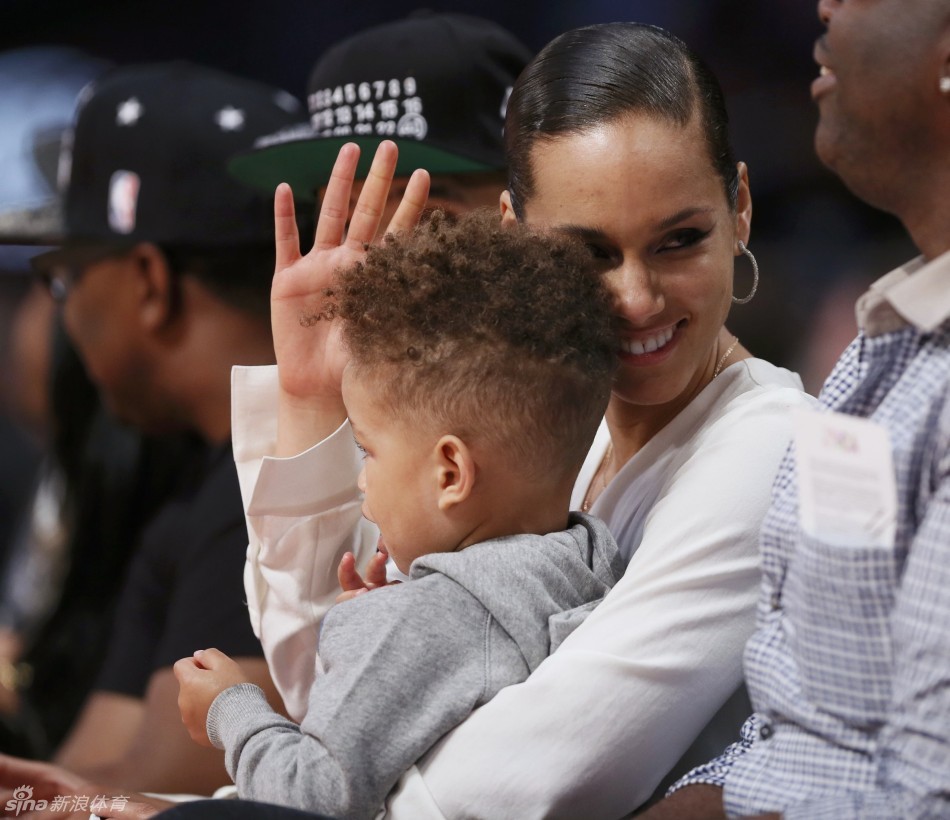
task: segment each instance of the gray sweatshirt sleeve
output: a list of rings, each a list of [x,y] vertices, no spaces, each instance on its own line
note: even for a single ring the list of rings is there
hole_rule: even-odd
[[[460,585],[438,574],[370,593],[335,607],[326,617],[320,639],[320,653],[326,674],[318,675],[311,690],[307,715],[299,726],[271,711],[258,688],[246,684],[226,690],[214,702],[208,716],[208,735],[225,748],[227,767],[243,798],[284,804],[343,818],[373,817],[400,775],[449,730],[498,690],[487,663],[489,651],[507,657],[505,667],[518,667],[511,679],[526,677],[524,661],[478,601]]]

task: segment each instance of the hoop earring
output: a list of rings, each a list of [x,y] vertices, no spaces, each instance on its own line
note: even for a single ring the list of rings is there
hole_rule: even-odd
[[[759,270],[757,262],[754,256],[740,239],[738,242],[739,251],[748,257],[752,265],[753,271],[753,282],[752,287],[748,295],[742,298],[737,298],[734,294],[732,297],[732,302],[738,304],[747,304],[756,294],[759,282]]]

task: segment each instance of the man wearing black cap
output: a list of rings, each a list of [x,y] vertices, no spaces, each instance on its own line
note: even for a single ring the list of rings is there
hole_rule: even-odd
[[[121,593],[108,653],[95,688],[56,761],[92,781],[140,790],[207,793],[228,780],[220,753],[194,746],[180,723],[172,662],[202,647],[228,645],[252,677],[268,686],[267,669],[248,621],[241,580],[246,544],[244,519],[230,445],[230,367],[236,363],[272,363],[268,297],[273,264],[271,203],[228,178],[226,158],[250,145],[253,139],[296,121],[300,104],[283,92],[184,62],[122,68],[102,77],[80,103],[73,135],[64,148],[61,172],[67,177],[62,248],[37,258],[34,264],[63,308],[65,326],[108,407],[121,419],[147,432],[189,431],[200,440],[199,451],[175,498],[158,513],[142,537]],[[0,783],[11,787],[38,779],[36,766],[5,759],[0,767]],[[57,794],[76,793],[77,779],[46,768],[43,782]]]
[[[395,179],[381,224],[387,226],[413,169],[424,168],[431,174],[429,206],[457,214],[480,206],[495,207],[506,182],[502,132],[507,101],[512,85],[532,55],[513,35],[493,22],[466,15],[421,13],[362,31],[328,48],[313,68],[308,83],[309,122],[255,140],[255,150],[234,157],[229,167],[239,180],[269,193],[281,182],[288,182],[297,196],[321,196],[341,145],[353,141],[362,148],[357,180],[365,178],[377,145],[384,139],[394,140],[400,150]],[[362,184],[355,184],[350,203],[356,203]]]

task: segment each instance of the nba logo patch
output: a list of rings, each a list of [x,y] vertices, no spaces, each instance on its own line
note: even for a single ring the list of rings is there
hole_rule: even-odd
[[[109,183],[108,222],[111,228],[118,233],[129,234],[134,230],[136,224],[137,202],[140,186],[140,178],[135,172],[120,170],[113,173]]]

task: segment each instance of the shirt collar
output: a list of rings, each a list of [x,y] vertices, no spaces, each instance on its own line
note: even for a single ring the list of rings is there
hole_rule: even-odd
[[[872,337],[897,330],[909,324],[924,332],[931,332],[950,317],[950,251],[929,262],[918,257],[877,280],[857,302],[856,311],[858,325],[867,335]]]

